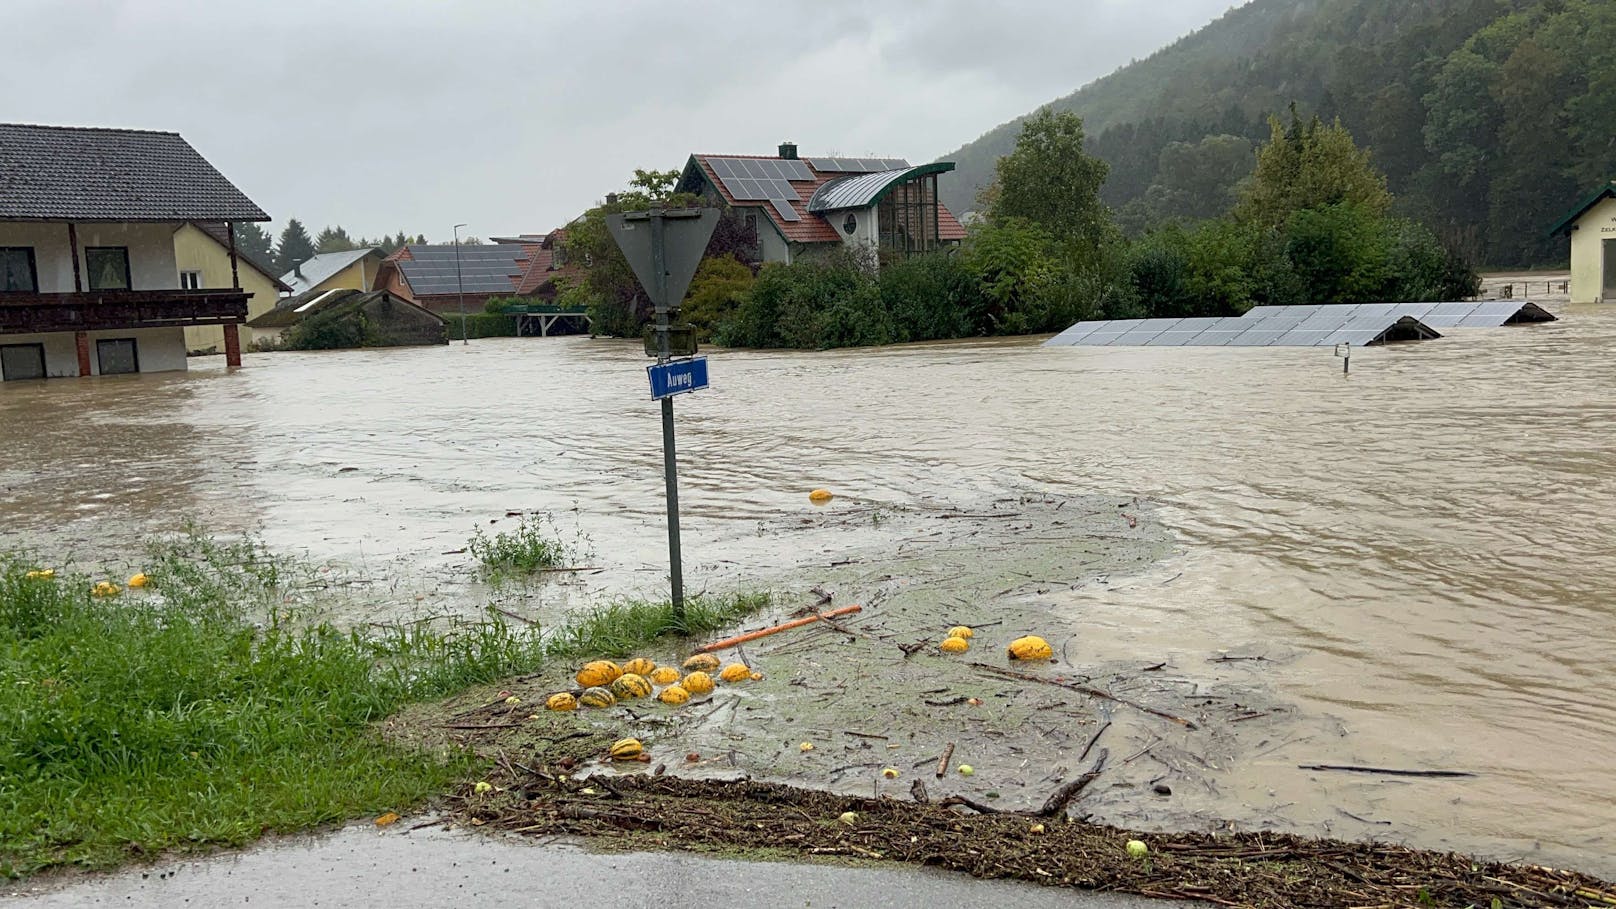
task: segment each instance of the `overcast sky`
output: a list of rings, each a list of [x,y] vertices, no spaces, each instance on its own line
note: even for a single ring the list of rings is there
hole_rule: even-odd
[[[679,168],[692,151],[762,155],[789,138],[806,154],[871,154],[929,161],[1212,20],[1238,0],[950,0],[767,2],[611,2],[607,0],[254,0],[3,0],[0,121],[176,130],[281,224],[297,216],[314,231],[330,223],[369,235],[403,230],[445,240],[456,221],[478,236],[543,231],[566,222],[630,177],[635,167]]]

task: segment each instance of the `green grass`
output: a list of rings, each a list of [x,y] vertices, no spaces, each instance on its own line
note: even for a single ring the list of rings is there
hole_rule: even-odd
[[[767,593],[744,593],[720,597],[703,595],[686,599],[684,621],[676,620],[671,603],[628,600],[615,602],[586,613],[550,635],[547,641],[547,654],[554,658],[567,660],[600,657],[625,657],[660,638],[671,635],[696,636],[728,627],[737,621],[768,606],[772,599]]]
[[[54,579],[28,579],[29,563],[0,555],[0,835],[0,878],[57,866],[107,867],[131,858],[194,845],[239,845],[262,835],[409,808],[474,772],[468,754],[426,754],[383,741],[373,724],[406,705],[535,669],[549,656],[612,655],[679,629],[665,604],[626,603],[603,607],[575,624],[544,635],[535,627],[510,627],[491,612],[487,621],[414,623],[357,631],[304,620],[313,604],[287,605],[287,584],[299,567],[276,559],[252,542],[222,544],[196,535],[155,549],[148,567],[152,587],[113,598],[91,597],[92,578],[63,573]],[[685,630],[704,632],[767,602],[766,596],[693,601]]]
[[[567,545],[552,535],[553,529],[547,519],[532,518],[523,515],[515,528],[509,531],[500,531],[490,537],[479,527],[468,542],[468,550],[481,564],[484,574],[491,577],[531,574],[545,569],[562,567],[571,556],[571,551]]]

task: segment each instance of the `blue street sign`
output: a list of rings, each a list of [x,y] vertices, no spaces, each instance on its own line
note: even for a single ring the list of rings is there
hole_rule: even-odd
[[[708,387],[708,370],[706,357],[690,358],[647,367],[653,399],[658,400]]]

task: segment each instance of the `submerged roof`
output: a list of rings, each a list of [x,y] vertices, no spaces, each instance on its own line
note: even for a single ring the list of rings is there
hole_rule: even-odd
[[[281,276],[281,281],[289,286],[294,294],[300,294],[311,289],[369,255],[382,256],[380,249],[372,247],[318,254],[299,264],[292,270]]]
[[[1329,346],[1347,342],[1356,346],[1441,337],[1437,332],[1411,316],[1333,313],[1296,321],[1288,318],[1266,317],[1238,317],[1094,321],[1080,322],[1046,342],[1044,346]]]
[[[1574,227],[1576,222],[1582,218],[1588,211],[1600,202],[1607,198],[1616,197],[1616,181],[1612,181],[1599,188],[1586,197],[1552,228],[1549,232],[1549,236],[1555,236],[1569,233]]]
[[[0,220],[135,222],[192,221],[267,221],[270,217],[224,177],[177,133],[121,129],[0,124]]]
[[[816,213],[869,206],[880,201],[894,186],[917,177],[948,172],[954,170],[954,164],[946,161],[921,166],[847,176],[825,183],[817,188],[808,202],[808,212]]]
[[[1373,304],[1336,304],[1254,307],[1242,317],[1287,320],[1298,324],[1310,319],[1333,319],[1346,316],[1385,315],[1410,316],[1433,328],[1470,327],[1498,327],[1503,325],[1557,321],[1557,317],[1530,301],[1464,302]]]
[[[427,313],[441,321],[441,317],[417,305],[382,290],[363,291],[350,289],[337,289],[315,292],[281,301],[276,307],[247,322],[248,327],[258,329],[287,328],[313,315],[349,305],[360,306],[378,299],[390,299],[393,304]]]

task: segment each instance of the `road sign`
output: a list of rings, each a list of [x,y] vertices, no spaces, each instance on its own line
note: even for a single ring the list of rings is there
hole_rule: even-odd
[[[659,400],[676,395],[708,388],[708,371],[706,357],[666,362],[647,367],[653,399]]]
[[[643,335],[644,348],[647,356],[656,357],[687,357],[694,356],[698,349],[695,327],[687,323],[675,323],[664,329],[654,326],[647,326]],[[667,341],[664,347],[662,338],[663,333],[667,335]]]
[[[606,217],[608,227],[654,306],[660,311],[677,307],[683,299],[708,244],[719,217],[716,209],[681,209],[611,214]],[[655,260],[655,235],[659,229],[663,235],[663,260],[660,278]]]

